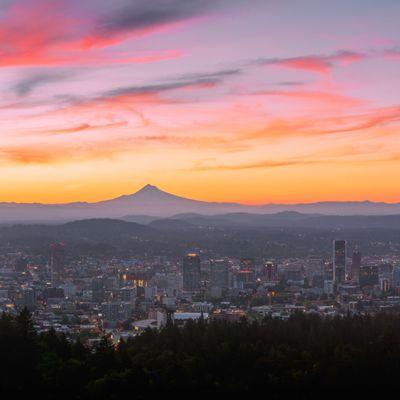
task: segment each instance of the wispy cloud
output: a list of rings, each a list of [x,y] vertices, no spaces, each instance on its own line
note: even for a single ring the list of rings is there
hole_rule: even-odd
[[[329,129],[323,129],[321,133],[347,133],[367,130],[373,128],[382,127],[400,122],[400,107],[389,107],[374,110],[365,113],[347,116],[348,117],[341,117],[331,118],[329,122],[333,128]]]
[[[264,169],[286,167],[303,165],[318,164],[324,161],[318,160],[292,160],[264,160],[257,162],[252,163],[236,164],[224,165],[216,164],[218,165],[196,166],[190,170],[203,171],[233,171],[237,170],[258,169]]]
[[[151,1],[141,0],[136,1],[125,1],[119,2],[105,13],[98,18],[92,30],[89,35],[83,39],[82,43],[84,47],[100,47],[112,43],[116,40],[134,36],[143,36],[170,28],[176,26],[181,23],[206,14],[216,9],[216,6],[222,1],[208,0],[155,0]]]
[[[216,78],[200,78],[198,79],[160,84],[149,85],[139,86],[131,86],[118,88],[108,91],[102,93],[99,97],[100,99],[104,99],[117,97],[122,96],[127,96],[145,94],[156,94],[182,89],[193,88],[191,87],[200,88],[205,88],[212,87],[216,85],[222,81]]]
[[[290,69],[300,70],[325,75],[330,73],[331,69],[338,66],[350,64],[367,58],[366,54],[347,50],[341,50],[337,52],[329,55],[308,55],[295,57],[281,58],[265,58],[256,60],[254,63],[259,65],[268,66],[277,66]]]
[[[75,126],[63,128],[55,129],[50,129],[45,131],[41,130],[41,133],[45,135],[60,135],[73,134],[82,132],[87,131],[95,131],[107,129],[111,129],[119,127],[127,126],[127,121],[117,121],[119,122],[114,122],[103,124],[95,124],[85,123]]]
[[[170,103],[172,104],[182,102],[175,99],[161,97],[162,94],[191,89],[196,90],[204,90],[211,89],[223,83],[226,78],[240,73],[240,70],[220,70],[207,73],[198,73],[183,75],[167,81],[148,85],[137,85],[118,87],[114,89],[102,92],[94,96],[86,98],[74,98],[70,99],[71,105],[84,106],[94,106],[98,104],[111,102],[115,104],[119,102],[134,105],[138,103],[146,104],[147,103]]]
[[[358,106],[366,104],[365,100],[358,99],[348,96],[341,94],[330,92],[307,90],[295,90],[291,91],[275,90],[271,90],[269,91],[258,91],[253,93],[253,95],[266,96],[279,97],[283,98],[294,99],[304,102],[309,103],[311,102],[330,106],[331,107],[337,107],[346,108]]]
[[[25,96],[31,93],[35,89],[43,85],[50,83],[55,83],[67,79],[70,75],[66,73],[49,72],[47,73],[44,72],[39,74],[35,73],[22,79],[15,86],[14,84],[13,90],[20,96]]]
[[[178,49],[123,54],[125,53],[115,51],[109,54],[101,49],[120,43],[136,31],[134,13],[130,8],[134,4],[138,16],[157,12],[156,4],[145,2],[141,5],[137,2],[125,2],[114,10],[115,15],[111,13],[106,13],[107,19],[103,20],[99,15],[83,15],[73,8],[76,3],[65,0],[22,0],[9,5],[0,17],[0,67],[21,66],[51,66],[97,64],[149,63],[180,57],[183,53]],[[148,27],[154,26],[167,19],[160,16],[159,22],[155,17],[152,25],[150,15],[148,21],[142,23]],[[171,12],[171,17],[177,10],[176,6]],[[180,18],[184,19],[186,14],[182,13]],[[125,9],[125,6],[130,10],[129,14]],[[130,19],[124,21],[123,16]],[[89,50],[90,46],[97,49]],[[187,15],[191,14],[188,8]],[[124,35],[118,36],[122,31]]]
[[[393,47],[384,51],[383,53],[386,58],[392,60],[400,60],[400,46],[397,46]]]

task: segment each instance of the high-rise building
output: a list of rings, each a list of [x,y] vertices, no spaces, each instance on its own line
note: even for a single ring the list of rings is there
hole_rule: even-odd
[[[273,262],[267,262],[264,267],[263,270],[263,275],[267,282],[274,282],[278,281],[278,271],[277,264]]]
[[[36,296],[35,290],[32,288],[24,288],[22,294],[22,305],[30,310],[32,310],[35,308]]]
[[[392,275],[392,279],[393,285],[395,288],[399,288],[400,286],[400,266],[398,265],[393,267]]]
[[[345,240],[334,240],[333,245],[333,279],[336,284],[344,283],[346,276],[346,250],[347,244]]]
[[[65,265],[65,248],[64,243],[52,243],[50,246],[51,253],[50,256],[51,280],[54,287],[60,283],[60,276],[64,273]]]
[[[210,287],[229,288],[229,266],[226,260],[211,260],[210,269],[211,269],[210,274]]]
[[[371,265],[367,266],[363,266],[360,268],[359,283],[360,287],[362,288],[367,287],[371,287],[377,285],[379,285],[379,267],[375,265]]]
[[[200,257],[195,253],[188,253],[183,259],[183,290],[188,291],[195,291],[200,289]]]
[[[134,287],[125,287],[120,289],[119,293],[121,301],[128,302],[133,301],[136,297],[136,291]]]
[[[105,291],[104,278],[102,277],[97,277],[93,278],[91,283],[92,293],[92,301],[96,303],[100,303],[104,301],[105,295]]]
[[[357,282],[359,281],[359,276],[362,260],[361,252],[357,249],[356,248],[353,252],[352,258],[351,271],[351,280]]]
[[[389,278],[385,277],[380,277],[379,279],[380,287],[381,291],[385,293],[386,293],[390,290],[391,286],[391,282]]]
[[[256,276],[255,271],[255,260],[252,258],[242,258],[240,262],[240,268],[236,275],[236,280],[244,285],[253,284],[255,281]]]
[[[294,264],[285,269],[285,272],[286,282],[291,285],[304,285],[305,281],[305,275],[303,266]]]

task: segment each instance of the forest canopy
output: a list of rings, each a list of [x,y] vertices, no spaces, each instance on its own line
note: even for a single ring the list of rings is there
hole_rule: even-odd
[[[364,394],[375,390],[381,393],[395,389],[400,371],[400,317],[392,315],[357,316],[342,318],[322,319],[317,316],[295,315],[287,321],[267,318],[260,322],[251,322],[245,319],[237,323],[220,322],[190,321],[182,328],[171,324],[160,330],[147,330],[138,337],[114,345],[106,335],[94,349],[50,331],[39,335],[35,333],[30,315],[25,309],[18,317],[3,314],[0,320],[0,393],[4,396],[37,395],[44,399],[117,399],[127,396],[140,400],[150,396],[197,397],[219,397],[223,395],[235,396],[262,390],[267,398],[319,398],[349,391]]]

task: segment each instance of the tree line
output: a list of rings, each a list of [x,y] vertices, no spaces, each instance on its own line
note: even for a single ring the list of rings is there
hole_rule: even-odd
[[[353,316],[342,318],[322,319],[317,316],[298,314],[285,321],[269,318],[255,322],[244,319],[237,323],[222,322],[190,321],[182,328],[169,323],[161,330],[147,330],[136,337],[116,345],[105,335],[94,349],[51,331],[41,334],[36,334],[30,314],[25,310],[16,316],[2,314],[0,322],[0,394],[5,398],[21,396],[39,396],[43,399],[115,399],[128,398],[143,399],[151,397],[172,396],[176,398],[218,398],[224,395],[234,397],[259,392],[263,398],[276,399],[290,398],[295,399],[328,398],[346,394],[365,395],[374,392],[381,394],[397,389],[397,380],[400,375],[400,317],[395,315]]]

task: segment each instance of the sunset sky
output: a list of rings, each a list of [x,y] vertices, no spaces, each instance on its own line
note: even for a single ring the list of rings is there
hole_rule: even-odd
[[[400,0],[8,0],[0,0],[0,201],[45,202],[95,201],[133,192],[148,183],[182,196],[205,200],[257,203],[283,202],[287,203],[342,200],[400,201]]]

